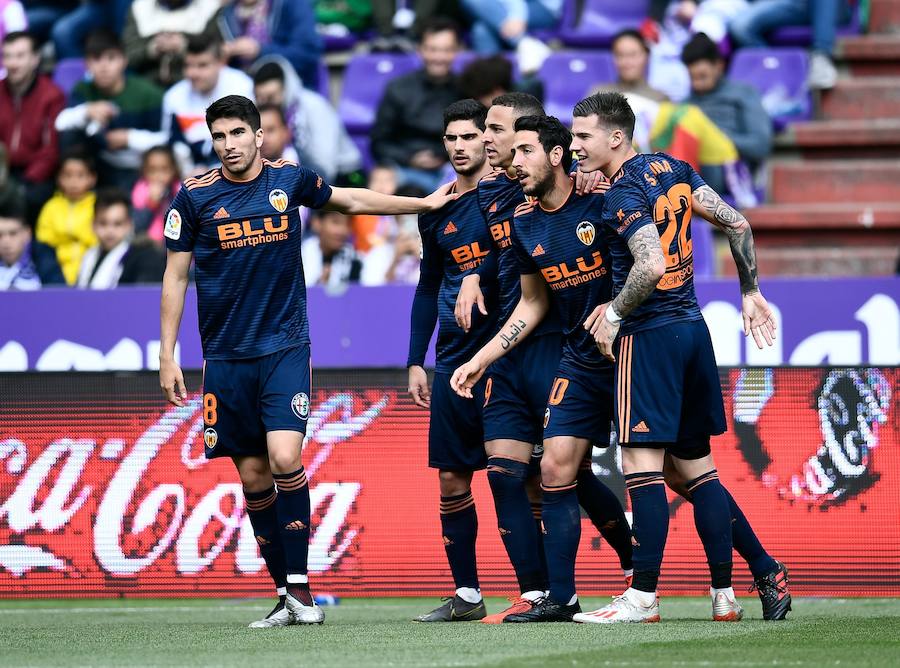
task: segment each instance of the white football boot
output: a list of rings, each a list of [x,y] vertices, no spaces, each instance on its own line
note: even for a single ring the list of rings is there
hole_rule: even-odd
[[[712,602],[713,614],[713,621],[724,622],[736,622],[741,620],[744,612],[742,608],[735,598],[733,591],[723,590],[716,591],[710,588],[710,594]]]
[[[654,623],[660,621],[659,608],[659,599],[655,598],[653,603],[648,606],[642,605],[636,594],[632,594],[633,589],[628,589],[622,595],[615,597],[611,603],[595,611],[575,614],[573,618],[573,622],[582,623],[607,624],[620,623]]]
[[[290,613],[284,603],[279,601],[275,608],[262,619],[253,622],[248,625],[248,628],[271,628],[288,626],[293,624]]]
[[[324,612],[315,602],[310,606],[305,605],[299,600],[288,593],[286,596],[286,607],[290,614],[293,623],[305,625],[314,624],[323,624],[325,617]]]

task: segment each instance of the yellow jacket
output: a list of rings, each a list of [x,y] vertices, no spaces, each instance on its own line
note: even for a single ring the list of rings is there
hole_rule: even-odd
[[[95,193],[91,192],[75,202],[71,202],[58,191],[46,203],[41,210],[37,223],[36,236],[38,240],[55,248],[58,260],[68,285],[75,285],[83,253],[90,247],[98,243],[93,228]]]

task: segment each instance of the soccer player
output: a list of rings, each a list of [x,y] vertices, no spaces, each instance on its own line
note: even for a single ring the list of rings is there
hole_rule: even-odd
[[[195,262],[200,332],[204,355],[203,408],[205,455],[209,458],[228,456],[234,462],[243,486],[247,509],[261,552],[274,582],[280,600],[269,615],[249,626],[256,628],[323,622],[325,616],[310,594],[307,572],[310,508],[309,487],[300,454],[310,409],[310,348],[303,269],[300,259],[301,227],[299,205],[353,213],[403,214],[437,209],[456,197],[438,192],[424,199],[385,196],[365,189],[331,188],[318,174],[288,161],[267,162],[259,154],[264,139],[257,107],[246,97],[226,95],[206,110],[206,120],[221,167],[185,181],[167,214],[164,230],[168,249],[161,304],[160,384],[169,402],[183,408],[188,394],[174,353],[192,258]]]
[[[484,382],[474,389],[478,402],[466,401],[452,393],[449,382],[452,371],[495,332],[496,316],[476,314],[468,333],[458,327],[454,318],[454,308],[462,279],[490,257],[490,236],[479,206],[477,187],[479,180],[492,170],[486,159],[482,136],[485,126],[486,108],[475,100],[467,99],[450,104],[444,111],[444,144],[457,177],[453,189],[460,197],[440,210],[420,216],[419,225],[423,248],[420,278],[413,301],[408,363],[409,390],[416,405],[430,409],[428,445],[428,464],[439,471],[440,496],[440,516],[444,546],[456,588],[455,595],[434,610],[417,618],[419,622],[477,621],[485,617],[485,606],[481,595],[476,563],[477,515],[471,489],[473,473],[486,467],[481,411],[484,394]],[[436,322],[439,326],[436,348],[436,364],[433,391],[429,390],[424,361]],[[492,314],[496,300],[495,285],[485,285]]]
[[[766,554],[734,500],[719,481],[710,447],[710,437],[726,430],[723,401],[711,340],[695,296],[690,223],[694,210],[727,234],[740,277],[745,334],[752,334],[758,346],[771,345],[776,330],[771,310],[759,290],[752,234],[747,220],[711,190],[688,164],[661,153],[638,156],[631,144],[635,117],[625,97],[617,93],[601,93],[585,98],[575,107],[572,147],[585,169],[600,169],[611,180],[603,211],[603,225],[616,234],[610,244],[615,298],[597,307],[585,323],[603,354],[613,361],[617,356],[615,406],[626,483],[632,503],[635,571],[632,586],[610,604],[593,613],[578,615],[575,621],[605,623],[657,621],[660,615],[656,590],[668,527],[668,510],[663,477],[664,459],[667,452],[677,473],[685,479],[696,523],[710,569],[714,621],[738,621],[743,613],[731,586],[733,534],[740,552],[747,558],[760,592],[765,619],[783,619],[790,608],[786,569]]]
[[[501,537],[517,577],[521,595],[506,610],[483,618],[485,623],[501,623],[507,615],[529,611],[547,589],[547,576],[540,530],[540,455],[532,457],[534,444],[541,444],[547,399],[557,370],[562,349],[561,322],[553,304],[550,311],[525,342],[496,361],[486,373],[486,395],[483,413],[485,448],[488,456],[487,475],[492,490]],[[521,298],[520,265],[512,249],[511,232],[514,211],[527,200],[513,165],[514,124],[519,117],[545,114],[539,100],[526,93],[511,93],[495,97],[487,115],[484,139],[486,154],[495,172],[483,178],[478,187],[478,198],[490,230],[496,262],[483,264],[463,280],[454,313],[461,328],[469,329],[474,305],[483,315],[487,314],[479,286],[481,274],[496,269],[499,288],[498,323],[506,322]],[[588,455],[579,467],[577,493],[580,502],[599,531],[616,551],[627,580],[631,573],[631,532],[618,498],[593,474]]]
[[[600,184],[592,194],[578,196],[568,172],[571,163],[570,132],[555,118],[541,115],[520,117],[515,122],[513,166],[524,192],[533,199],[518,205],[512,224],[512,249],[520,270],[521,297],[499,333],[454,373],[450,383],[461,396],[472,396],[471,389],[489,367],[493,375],[498,360],[514,355],[523,340],[540,332],[540,324],[555,304],[561,317],[565,343],[545,405],[542,469],[544,544],[549,576],[549,592],[528,609],[505,616],[506,623],[571,621],[580,608],[575,589],[575,560],[580,537],[579,499],[576,489],[581,464],[593,444],[609,445],[612,405],[613,367],[601,354],[582,324],[596,304],[611,298],[611,275],[606,263],[608,236],[601,226],[600,215],[606,183]],[[611,512],[619,513],[628,538],[626,521],[617,498],[598,481]]]

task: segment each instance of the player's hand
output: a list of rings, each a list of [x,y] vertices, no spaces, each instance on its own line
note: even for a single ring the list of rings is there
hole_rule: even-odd
[[[473,398],[472,388],[480,379],[483,375],[486,369],[478,362],[475,357],[455,370],[450,381],[451,388],[461,397],[471,399]]]
[[[159,373],[160,381],[160,386],[168,401],[172,404],[176,406],[182,407],[187,398],[187,394],[182,371],[178,364],[173,360],[161,360]]]
[[[425,206],[425,211],[434,211],[439,209],[459,197],[459,193],[451,193],[454,183],[449,183],[442,186],[422,200]]]
[[[483,294],[480,288],[480,277],[476,274],[470,274],[463,279],[456,302],[454,315],[458,326],[467,333],[471,330],[472,312],[473,307],[476,303],[481,314],[486,316],[488,312],[486,308]]]
[[[616,362],[613,352],[613,344],[620,328],[620,323],[613,324],[605,317],[605,313],[610,303],[605,303],[595,308],[584,324],[585,329],[589,331],[593,337],[602,355],[612,362]]]
[[[591,172],[583,172],[579,166],[575,173],[575,188],[578,195],[585,195],[592,192],[605,178],[603,174],[599,169]]]
[[[424,369],[420,366],[415,365],[409,367],[408,374],[408,389],[413,400],[416,405],[426,409],[430,408],[431,394],[429,388],[427,375]]]
[[[777,325],[771,308],[759,290],[743,295],[742,302],[742,316],[745,336],[752,335],[758,348],[763,349],[763,341],[769,346],[773,345],[776,334]]]

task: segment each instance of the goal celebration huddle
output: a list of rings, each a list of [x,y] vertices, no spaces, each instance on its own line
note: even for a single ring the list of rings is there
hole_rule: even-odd
[[[666,617],[657,593],[669,522],[667,487],[690,503],[710,576],[711,620],[739,621],[744,614],[732,588],[733,553],[748,563],[766,620],[783,620],[791,607],[786,567],[767,552],[716,470],[711,437],[726,431],[725,411],[712,343],[694,292],[691,224],[711,223],[726,235],[739,276],[744,331],[761,348],[774,342],[775,321],[758,283],[753,237],[747,220],[703,181],[690,165],[665,154],[638,154],[632,146],[635,117],[624,95],[597,93],[576,104],[571,132],[527,93],[508,93],[494,99],[489,109],[469,98],[445,108],[443,142],[457,179],[425,198],[389,196],[365,189],[332,187],[311,170],[287,161],[263,161],[259,111],[249,99],[230,95],[210,105],[205,117],[221,167],[184,182],[165,219],[167,262],[161,305],[160,385],[171,403],[182,406],[188,395],[174,352],[192,261],[195,267],[201,340],[204,354],[203,411],[206,456],[231,458],[241,480],[249,519],[279,599],[273,610],[251,628],[323,623],[307,574],[311,498],[301,455],[310,407],[311,369],[299,206],[360,214],[418,214],[422,249],[421,274],[412,307],[408,361],[409,391],[416,404],[430,412],[427,465],[438,472],[441,535],[455,588],[441,604],[414,621],[506,623],[563,622],[595,623],[657,622]],[[506,610],[487,611],[481,595],[476,554],[478,511],[471,489],[473,474],[486,470],[501,537],[520,591]],[[575,583],[582,510],[609,546],[622,571],[622,593],[596,611],[581,610]],[[632,512],[630,523],[617,497],[591,471],[591,449],[609,447],[615,431]],[[430,382],[423,362],[437,326],[436,369]]]

